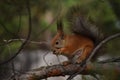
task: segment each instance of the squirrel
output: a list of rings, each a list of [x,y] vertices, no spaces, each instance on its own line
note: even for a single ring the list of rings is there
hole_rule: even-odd
[[[85,14],[81,14],[80,10],[81,9],[77,7],[73,7],[68,11],[67,16],[67,20],[69,24],[69,27],[68,27],[72,33],[73,34],[65,34],[63,30],[63,25],[61,20],[58,20],[57,23],[57,33],[53,39],[52,38],[51,44],[52,50],[54,54],[59,55],[64,55],[70,60],[77,54],[78,56],[77,57],[76,63],[80,63],[86,59],[90,55],[92,51],[95,47],[102,39],[103,38],[101,33],[97,27],[88,21],[86,17],[82,15],[84,15]],[[78,54],[77,53],[78,50]]]

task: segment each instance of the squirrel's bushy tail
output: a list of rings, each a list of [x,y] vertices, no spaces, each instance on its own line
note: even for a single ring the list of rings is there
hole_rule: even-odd
[[[99,29],[97,28],[99,27],[97,27],[91,23],[90,24],[90,20],[89,22],[86,16],[85,18],[84,12],[82,13],[83,12],[79,12],[81,11],[79,6],[74,6],[76,7],[71,7],[67,14],[67,21],[68,21],[70,25],[69,25],[71,30],[74,34],[78,34],[79,36],[79,34],[87,37],[91,39],[92,39],[96,46],[103,38],[102,35]]]

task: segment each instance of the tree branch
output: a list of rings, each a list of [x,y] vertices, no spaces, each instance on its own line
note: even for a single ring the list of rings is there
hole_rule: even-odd
[[[19,77],[19,80],[39,80],[44,79],[50,77],[54,77],[61,76],[70,75],[77,72],[81,70],[82,68],[79,64],[75,64],[61,65],[57,64],[59,65],[47,66],[49,67],[42,67],[34,70],[28,71],[30,72],[25,73]],[[115,72],[116,70],[118,71],[118,74],[120,74],[120,69],[119,71],[117,70],[119,67],[120,66],[118,66],[114,64],[115,65],[106,64],[106,66],[102,66],[105,64],[100,64],[97,63],[93,64],[88,64],[82,72],[78,74],[87,75],[92,75],[93,73],[98,74],[99,74],[103,75],[105,70],[107,73],[107,71],[111,71],[111,70]]]
[[[74,73],[75,72],[76,72],[81,69],[80,65],[71,64],[65,65],[58,65],[60,64],[46,67],[42,67],[38,69],[36,69],[32,71],[28,72],[21,76],[20,75],[20,80],[35,80],[33,79],[37,80],[44,79],[50,77],[61,76],[70,75]]]
[[[115,38],[120,37],[120,33],[116,33],[116,34],[110,36],[106,38],[97,45],[92,52],[86,61],[87,62],[89,62],[91,59],[100,48],[106,43],[111,40]]]

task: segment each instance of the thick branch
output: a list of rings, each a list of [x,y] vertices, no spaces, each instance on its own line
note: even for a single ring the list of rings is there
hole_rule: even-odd
[[[42,67],[40,68],[26,73],[21,76],[20,75],[20,80],[35,80],[33,79],[37,80],[44,79],[49,77],[62,76],[69,75],[73,74],[77,72],[81,69],[80,65],[70,64],[66,65],[55,65],[46,67]],[[85,71],[84,72],[85,74]]]
[[[33,70],[24,74],[19,77],[19,80],[39,80],[44,79],[50,77],[61,76],[70,75],[75,73],[81,70],[83,68],[78,64],[70,64],[66,65],[55,65],[46,67],[42,67],[38,69]],[[88,64],[87,67],[79,74],[86,75],[92,75],[94,73],[99,74],[103,74],[104,72],[102,71],[107,71],[105,72],[110,71],[111,71],[111,70],[115,72],[116,70],[118,74],[120,74],[120,70],[118,70],[118,66],[116,65],[105,64],[101,64],[95,63],[97,64],[92,65],[94,64]],[[105,66],[102,65],[107,65]]]

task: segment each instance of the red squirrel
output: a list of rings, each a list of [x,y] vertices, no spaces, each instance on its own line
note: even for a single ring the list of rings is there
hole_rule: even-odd
[[[81,50],[81,52],[76,62],[79,63],[80,63],[88,57],[91,53],[91,52],[94,48],[100,41],[102,39],[101,34],[97,27],[90,23],[85,16],[83,16],[80,12],[78,8],[74,7],[73,7],[68,11],[67,16],[67,20],[69,24],[69,27],[68,27],[72,33],[73,34],[65,34],[63,30],[63,26],[62,21],[58,20],[57,25],[57,33],[53,39],[52,38],[51,44],[53,53],[57,55],[63,55],[68,56],[66,57],[70,60],[76,53],[75,52],[79,50]]]

